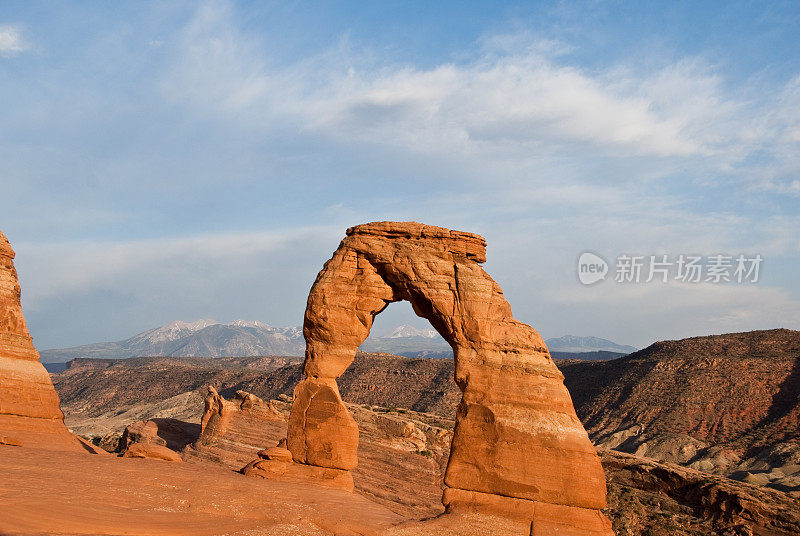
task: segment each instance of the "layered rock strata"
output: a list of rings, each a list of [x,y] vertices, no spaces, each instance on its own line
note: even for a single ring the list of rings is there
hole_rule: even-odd
[[[4,234],[0,231],[0,443],[57,450],[94,451],[91,447],[82,442],[68,431],[63,422],[63,415],[59,407],[59,400],[48,373],[39,361],[39,355],[32,342],[21,308],[21,291],[13,261],[15,254]]]
[[[252,394],[242,391],[237,391],[231,400],[227,400],[210,384],[207,388],[199,438],[183,451],[184,457],[204,458],[241,469],[261,448],[273,443],[276,436],[283,436],[285,432],[285,418],[271,404]]]
[[[447,490],[443,499],[449,510],[482,509],[528,520],[533,534],[612,534],[610,524],[600,511],[605,505],[605,481],[599,458],[574,410],[571,399],[540,335],[531,327],[514,319],[500,286],[479,266],[485,261],[485,240],[477,235],[414,223],[380,222],[353,227],[318,276],[309,294],[303,330],[307,345],[302,379],[297,386],[288,426],[288,447],[296,463],[350,472],[357,465],[358,427],[341,399],[336,380],[352,362],[357,348],[368,336],[374,317],[394,301],[409,300],[416,314],[428,320],[453,348],[455,359],[455,380],[462,392],[445,480]]]

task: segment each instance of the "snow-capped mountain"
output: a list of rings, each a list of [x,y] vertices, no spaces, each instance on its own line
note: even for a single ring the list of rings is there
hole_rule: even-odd
[[[383,337],[371,336],[360,346],[360,350],[368,352],[384,352],[409,357],[434,356],[439,357],[451,355],[452,350],[448,343],[433,329],[418,329],[408,325],[402,325],[395,328]]]
[[[207,357],[284,356],[304,356],[305,344],[301,326],[277,328],[263,322],[239,319],[229,323],[222,323],[209,319],[202,319],[192,322],[174,321],[162,326],[148,330],[121,341],[97,343],[71,348],[44,350],[40,351],[42,363],[62,363],[78,357],[93,358],[122,358],[146,356]],[[367,352],[381,352],[412,357],[452,357],[452,348],[434,329],[419,329],[409,325],[399,325],[383,336],[371,335],[358,349]],[[626,354],[638,350],[630,346],[620,345],[606,339],[567,335],[546,340],[548,347],[554,353],[576,353],[606,351]]]
[[[432,339],[437,337],[440,335],[433,329],[418,329],[408,325],[402,325],[395,328],[386,336],[381,338],[395,339],[398,338],[404,338],[419,337]]]
[[[221,323],[208,318],[191,322],[177,320],[162,326],[148,330],[121,341],[97,343],[72,348],[41,350],[41,361],[47,363],[62,363],[78,357],[93,358],[123,358],[143,356],[208,357],[234,357],[264,355],[303,356],[305,352],[305,341],[300,326],[277,328],[263,322],[239,319],[229,323]],[[451,348],[434,329],[418,329],[409,325],[400,325],[384,336],[370,336],[359,348],[364,351],[390,353],[412,357],[423,356],[451,356]]]
[[[124,358],[142,356],[218,357],[227,356],[233,357],[265,355],[303,356],[305,344],[300,327],[275,328],[259,321],[238,320],[225,324],[206,319],[193,322],[176,321],[141,333],[122,341],[91,344],[72,348],[40,351],[42,362],[65,362],[77,357],[100,358]]]
[[[238,319],[227,325],[242,327],[250,327],[259,328],[267,330],[273,330],[274,328],[268,324],[258,321],[250,321]]]
[[[561,352],[580,353],[585,352],[604,351],[628,354],[639,350],[632,346],[618,344],[609,340],[591,336],[583,336],[565,335],[561,337],[548,339],[545,342],[551,352],[557,351]]]
[[[214,320],[206,319],[189,323],[178,320],[157,328],[152,329],[139,334],[128,340],[135,341],[135,344],[147,343],[154,344],[166,343],[178,340],[190,334],[210,326],[220,324]]]

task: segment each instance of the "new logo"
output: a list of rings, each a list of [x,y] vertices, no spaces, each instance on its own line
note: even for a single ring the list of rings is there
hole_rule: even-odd
[[[606,260],[594,253],[586,251],[582,253],[578,259],[577,268],[578,278],[581,283],[585,285],[590,285],[598,282],[604,280],[609,270],[609,266]]]

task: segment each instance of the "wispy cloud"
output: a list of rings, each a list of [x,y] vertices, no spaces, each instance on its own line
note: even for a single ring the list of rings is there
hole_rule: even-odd
[[[17,26],[11,25],[0,25],[0,56],[6,57],[10,57],[21,52],[26,48],[21,35],[21,31]]]
[[[461,63],[444,63],[428,68],[389,62],[377,64],[372,56],[354,51],[345,42],[314,57],[284,65],[254,36],[240,32],[227,5],[214,3],[201,8],[182,34],[172,64],[161,82],[167,97],[179,103],[193,103],[205,112],[216,109],[222,115],[263,130],[288,121],[296,130],[317,133],[344,143],[384,146],[414,152],[530,167],[546,156],[592,156],[606,158],[650,158],[652,166],[667,174],[677,161],[694,168],[699,180],[706,180],[711,171],[775,193],[794,195],[794,187],[785,178],[800,167],[800,124],[797,79],[769,94],[754,80],[748,87],[731,88],[717,67],[695,56],[644,69],[622,64],[591,70],[569,62],[569,46],[546,39],[537,40],[527,35],[485,37],[479,52]]]

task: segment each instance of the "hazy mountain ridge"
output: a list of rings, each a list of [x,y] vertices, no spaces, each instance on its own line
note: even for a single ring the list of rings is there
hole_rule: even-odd
[[[432,329],[418,329],[408,325],[402,325],[395,328],[385,336],[371,336],[358,348],[364,352],[381,352],[410,357],[452,357],[452,349],[439,333]]]
[[[574,353],[601,351],[613,352],[627,354],[638,351],[638,349],[632,346],[618,344],[612,341],[606,339],[590,336],[577,336],[568,334],[561,337],[547,339],[545,342],[551,352]]]
[[[282,356],[303,356],[305,352],[305,343],[300,326],[276,328],[259,321],[238,320],[225,324],[206,319],[193,322],[175,321],[160,327],[145,331],[122,341],[96,343],[71,348],[42,350],[40,354],[42,363],[64,363],[76,358],[117,359],[146,356],[199,357],[233,357],[277,355]],[[384,336],[370,336],[360,348],[364,351],[386,352],[412,357],[421,356],[452,357],[452,349],[434,329],[418,329],[408,325],[400,325]]]
[[[300,327],[275,328],[264,323],[256,321],[237,320],[228,324],[224,324],[210,320],[200,320],[192,323],[177,321],[143,332],[123,341],[91,344],[72,348],[44,350],[40,352],[42,362],[51,363],[69,361],[76,358],[106,358],[117,359],[143,356],[206,357],[233,357],[267,355],[282,355],[299,356],[304,354],[305,344]]]
[[[392,339],[397,338],[406,338],[413,337],[430,338],[428,339],[439,337],[439,334],[435,330],[430,328],[426,329],[418,329],[408,325],[402,325],[393,329],[389,334],[382,338]]]
[[[277,328],[263,322],[238,319],[229,323],[221,323],[206,318],[192,322],[176,321],[143,332],[121,341],[96,343],[70,348],[41,350],[40,354],[42,363],[64,363],[76,358],[115,359],[148,356],[203,357],[233,357],[278,355],[287,356],[304,356],[305,343],[300,326]],[[399,325],[381,337],[373,334],[358,348],[365,352],[380,352],[409,357],[452,358],[452,348],[433,328],[419,329],[409,325]],[[556,358],[576,357],[590,359],[606,359],[636,351],[633,347],[620,345],[605,339],[567,335],[557,339],[548,339],[546,343]]]

